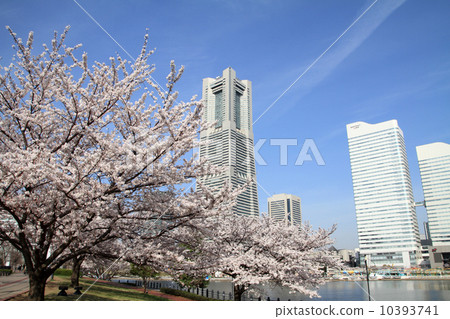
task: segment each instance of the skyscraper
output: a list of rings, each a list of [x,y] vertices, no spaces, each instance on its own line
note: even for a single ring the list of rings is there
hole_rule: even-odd
[[[281,221],[285,221],[286,225],[301,225],[301,202],[300,198],[294,195],[288,194],[276,194],[269,198],[268,199],[268,216],[274,219]]]
[[[450,145],[438,142],[415,147],[416,148],[420,170],[425,202],[428,218],[428,223],[430,235],[433,246],[439,246],[450,245]]]
[[[420,239],[410,176],[403,134],[395,120],[374,124],[358,122],[347,125],[347,129],[353,184],[359,242],[361,257],[368,256],[371,265],[391,265],[409,267],[417,264],[420,253]]]
[[[216,122],[215,126],[201,133],[200,140],[208,144],[200,146],[200,157],[206,158],[212,163],[226,168],[225,172],[219,175],[209,176],[200,180],[208,187],[221,187],[226,180],[234,186],[242,185],[249,180],[253,180],[246,191],[239,195],[236,206],[232,210],[237,214],[255,216],[259,216],[254,154],[252,120],[252,89],[250,81],[238,79],[234,70],[229,67],[223,71],[222,76],[203,79],[203,102],[205,106],[204,115],[204,120],[209,123]]]

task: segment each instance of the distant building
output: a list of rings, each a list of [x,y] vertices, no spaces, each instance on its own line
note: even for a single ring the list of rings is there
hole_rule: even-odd
[[[248,188],[238,196],[236,205],[232,208],[233,212],[240,215],[259,216],[258,200],[256,180],[252,123],[252,89],[251,82],[247,80],[239,80],[236,76],[236,72],[230,67],[223,71],[222,75],[215,78],[203,78],[203,102],[205,106],[203,118],[206,123],[215,123],[215,125],[200,134],[200,140],[208,143],[200,145],[200,158],[207,158],[211,163],[226,168],[222,174],[200,178],[201,182],[211,188],[220,188],[226,180],[233,186],[241,186],[249,180],[252,180]]]
[[[369,264],[379,266],[386,265],[404,267],[416,266],[420,258],[420,240],[417,220],[403,133],[395,120],[375,124],[358,122],[347,125],[347,130],[353,185],[360,251],[360,259],[368,256]]]
[[[333,246],[331,246],[327,249],[332,255],[337,256],[339,255],[339,251],[336,247],[332,245]]]
[[[448,246],[430,246],[429,249],[429,259],[431,268],[450,268],[450,245],[446,245]]]
[[[428,218],[429,234],[433,246],[450,246],[450,145],[445,143],[432,143],[416,147],[424,195],[424,204],[426,208]]]
[[[302,221],[301,216],[301,202],[300,198],[294,195],[290,194],[276,194],[269,198],[268,199],[268,216],[276,220],[283,221],[288,225],[296,225],[300,226]]]
[[[338,252],[341,259],[345,264],[346,265],[352,267],[356,267],[355,252],[355,250],[343,249],[338,250]]]
[[[429,227],[429,223],[428,222],[424,222],[423,224],[424,228],[424,234],[425,238],[424,239],[428,241],[429,241],[430,246],[432,244]]]
[[[355,261],[356,267],[360,267],[361,265],[360,250],[359,248],[355,248],[354,250],[355,254]]]
[[[421,234],[420,236],[421,242],[421,247],[422,261],[420,265],[423,268],[429,268],[430,266],[429,250],[432,245],[431,239],[428,236],[428,229],[427,231],[428,224],[429,223],[425,222],[424,223],[425,234]]]

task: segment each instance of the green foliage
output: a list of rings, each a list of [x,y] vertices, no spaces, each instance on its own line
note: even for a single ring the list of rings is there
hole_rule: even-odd
[[[72,274],[72,270],[70,269],[64,269],[58,268],[60,269],[57,269],[54,273],[55,276],[60,276],[64,277],[71,276]]]
[[[159,277],[159,273],[155,271],[152,267],[144,265],[141,265],[131,264],[130,273],[132,275],[139,276],[139,277],[144,279],[155,278]]]
[[[192,293],[171,288],[161,288],[160,291],[167,294],[184,297],[191,300],[200,301],[215,301],[218,299],[215,299],[209,298]]]
[[[205,276],[204,275],[200,276],[192,276],[185,274],[184,274],[179,277],[178,277],[177,281],[181,286],[191,288],[205,288],[209,285],[209,281],[205,280]]]
[[[127,286],[108,282],[98,282],[92,286],[80,300],[83,301],[166,301],[169,299],[148,294],[142,294],[142,292],[134,288],[126,287]],[[50,287],[55,287],[46,295],[45,300],[54,301],[75,301],[81,296],[73,294],[73,288],[69,288],[67,292],[69,296],[57,296],[59,290],[55,288],[62,285],[69,286],[70,284],[70,278],[64,277],[55,277],[56,281],[51,284]],[[85,292],[87,288],[94,282],[92,279],[81,279],[79,285],[83,287],[82,292]]]

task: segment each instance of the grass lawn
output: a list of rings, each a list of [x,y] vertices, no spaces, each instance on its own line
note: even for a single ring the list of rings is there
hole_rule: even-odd
[[[80,298],[80,301],[162,301],[169,300],[164,298],[145,294],[141,291],[132,288],[124,287],[123,285],[112,283],[96,282],[89,290],[89,291]],[[48,282],[46,286],[45,296],[45,300],[52,301],[71,301],[79,299],[79,295],[73,295],[74,289],[70,287],[70,278],[71,277],[55,276],[53,280]],[[82,293],[94,282],[92,279],[84,279],[80,279],[80,284],[83,288]],[[68,296],[56,296],[59,292],[58,287],[61,285],[69,286],[67,291]],[[26,293],[16,297],[11,300],[27,300],[28,293]]]

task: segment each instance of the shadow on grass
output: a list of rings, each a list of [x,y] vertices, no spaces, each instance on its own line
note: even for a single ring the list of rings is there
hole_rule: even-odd
[[[90,288],[91,289],[78,300],[83,301],[167,301],[168,299],[156,296],[145,294],[141,291],[138,291],[132,288],[122,287],[113,284],[98,282]],[[73,295],[74,288],[70,288],[67,292],[69,296],[57,296],[58,292],[45,295],[45,300],[52,301],[76,301],[81,295]],[[80,280],[80,284],[83,288],[82,292],[87,289],[94,281],[84,280]],[[69,285],[71,282],[63,280],[56,283],[58,285]]]

